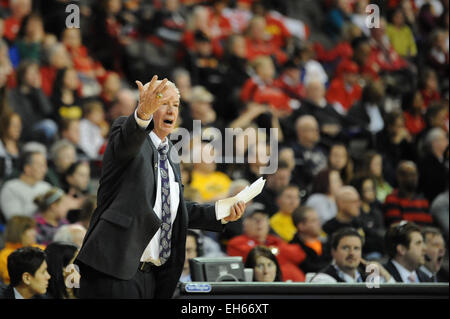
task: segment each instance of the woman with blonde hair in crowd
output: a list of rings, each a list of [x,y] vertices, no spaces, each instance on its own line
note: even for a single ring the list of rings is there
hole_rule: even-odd
[[[37,233],[36,230],[36,222],[32,218],[25,216],[14,216],[8,221],[5,232],[5,247],[0,252],[0,280],[5,284],[9,284],[10,280],[7,268],[7,258],[12,252],[20,248],[30,246],[45,249],[45,246],[39,245],[36,242]]]

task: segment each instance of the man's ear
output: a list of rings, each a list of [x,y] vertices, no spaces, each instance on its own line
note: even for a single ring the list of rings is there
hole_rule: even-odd
[[[32,275],[28,272],[24,272],[22,275],[22,279],[23,283],[26,283],[24,284],[29,285],[31,282]]]
[[[397,255],[402,256],[406,255],[407,249],[404,245],[400,244],[399,243],[396,247],[396,249]]]

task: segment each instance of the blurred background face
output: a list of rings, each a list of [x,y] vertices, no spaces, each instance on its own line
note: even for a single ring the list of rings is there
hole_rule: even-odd
[[[77,73],[75,69],[69,69],[65,72],[63,82],[64,83],[64,87],[70,90],[74,90],[78,89],[79,85],[79,81]]]
[[[303,146],[308,147],[312,147],[319,141],[320,137],[319,127],[317,121],[310,119],[312,120],[303,121],[298,125],[297,129],[297,133],[299,141]]]
[[[445,252],[445,243],[443,238],[441,235],[431,234],[426,234],[425,254],[429,258],[425,258],[425,265],[431,272],[436,273],[440,270],[444,258]]]
[[[262,62],[256,67],[256,71],[258,75],[264,82],[269,83],[274,79],[275,73],[275,68],[271,60],[267,59]]]
[[[283,191],[283,192],[279,197],[277,201],[277,203],[281,211],[288,213],[292,213],[300,204],[300,195],[298,189],[294,188],[288,188]]]
[[[280,168],[282,169],[278,169],[276,173],[270,177],[271,183],[273,189],[280,189],[288,185],[290,181],[291,177],[291,170],[287,168]]]
[[[339,243],[336,249],[332,249],[332,256],[336,263],[339,268],[344,271],[352,271],[356,269],[360,263],[361,259],[362,245],[361,241],[358,237],[354,236],[348,236],[342,238]]]
[[[368,203],[371,203],[376,199],[375,186],[372,180],[371,179],[367,179],[363,182],[362,187],[362,192],[361,197],[362,195],[362,200]]]
[[[377,177],[381,177],[382,175],[383,166],[382,165],[382,157],[379,155],[375,155],[371,161],[370,166],[370,171],[373,176]]]
[[[43,179],[47,172],[47,161],[44,155],[39,153],[37,153],[32,156],[32,160],[30,164],[28,165],[27,170],[27,174],[37,181],[43,180]]]
[[[338,200],[338,204],[341,211],[345,213],[347,215],[355,218],[359,216],[360,212],[360,199],[359,194],[355,191],[351,191],[353,192],[346,192],[345,195],[340,195]]]
[[[260,256],[256,258],[256,264],[254,268],[254,276],[256,281],[261,282],[272,282],[275,280],[277,268],[276,265],[272,260],[268,258],[263,256]]]
[[[231,50],[233,54],[241,58],[245,58],[247,55],[247,48],[245,38],[242,36],[235,36],[232,41]]]
[[[329,155],[330,168],[334,169],[339,170],[339,171],[343,169],[347,163],[347,151],[345,147],[340,145],[336,145],[331,148]]]
[[[32,246],[32,245],[36,244],[36,240],[37,232],[35,228],[29,228],[23,233],[21,238],[21,242],[24,247]]]
[[[301,232],[305,234],[306,235],[313,237],[317,237],[321,235],[322,230],[319,216],[316,211],[311,209],[307,211],[305,216],[305,220],[301,225]]]
[[[324,98],[325,94],[325,89],[324,85],[321,82],[317,81],[313,81],[315,82],[310,82],[306,87],[306,97],[311,100],[314,101],[319,101]]]
[[[89,184],[90,178],[90,169],[89,164],[85,163],[84,164],[78,165],[78,166],[73,174],[74,175],[68,176],[68,180],[71,186],[75,187],[79,190],[84,192],[87,188]]]
[[[14,114],[11,118],[7,132],[7,136],[13,140],[17,141],[20,137],[22,129],[22,123],[21,119],[19,115]]]
[[[80,123],[77,119],[76,121],[71,121],[67,129],[62,133],[63,137],[75,145],[78,145],[80,138]]]
[[[250,237],[255,238],[266,238],[269,232],[269,219],[267,214],[259,213],[255,213],[251,216],[246,218],[243,223],[244,229],[245,234]]]
[[[399,186],[400,188],[408,192],[413,192],[417,189],[418,181],[418,174],[416,166],[411,163],[403,163],[400,169],[397,177]]]
[[[72,48],[78,48],[81,44],[81,34],[79,29],[75,28],[69,28],[64,31],[63,39],[62,40],[65,45]]]
[[[76,153],[74,148],[72,147],[65,147],[58,152],[56,161],[55,162],[56,167],[58,172],[62,173],[66,171],[69,167],[71,165],[76,162]]]

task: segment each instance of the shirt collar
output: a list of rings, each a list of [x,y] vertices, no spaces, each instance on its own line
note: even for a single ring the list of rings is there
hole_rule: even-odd
[[[420,268],[421,271],[425,273],[429,278],[430,276],[430,278],[434,276],[434,275],[428,268],[423,265]]]
[[[348,283],[359,282],[363,282],[361,275],[358,270],[355,269],[355,273],[354,277],[351,276],[344,272],[338,267],[334,261],[333,260],[333,265],[336,270],[339,277],[343,280]]]
[[[15,299],[26,299],[15,289],[17,288],[13,288]]]
[[[168,138],[166,137],[163,142],[159,137],[158,137],[154,131],[151,131],[149,135],[153,143],[157,150],[159,148],[161,144],[168,144]]]
[[[397,269],[401,277],[403,282],[409,282],[409,281],[408,277],[412,274],[414,274],[417,281],[418,278],[415,270],[411,272],[403,266],[394,260],[392,260],[392,262]]]

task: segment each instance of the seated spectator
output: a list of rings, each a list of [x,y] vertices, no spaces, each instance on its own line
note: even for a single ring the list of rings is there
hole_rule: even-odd
[[[318,173],[327,166],[327,157],[325,152],[319,145],[320,140],[319,125],[316,119],[310,115],[303,115],[297,119],[296,124],[295,122],[297,142],[292,144],[294,152],[296,164],[293,175],[300,188],[310,191],[313,180]]]
[[[416,152],[412,137],[409,133],[405,125],[405,121],[402,112],[393,111],[385,115],[384,120],[385,124],[383,130],[376,135],[376,149],[382,154],[384,161],[385,171],[390,172],[394,172],[400,160],[416,160],[417,155]]]
[[[55,233],[53,238],[53,242],[60,242],[69,243],[76,246],[78,249],[81,248],[82,243],[85,235],[86,235],[87,228],[79,224],[69,224],[67,225],[62,225]]]
[[[361,201],[361,206],[359,218],[359,221],[363,229],[366,236],[366,242],[364,248],[365,254],[370,253],[370,257],[366,255],[366,259],[380,259],[383,254],[384,249],[382,244],[385,233],[382,206],[380,202],[376,199],[375,186],[374,180],[369,177],[363,177],[353,181],[352,185],[356,188],[360,195]]]
[[[122,89],[117,93],[115,101],[112,104],[106,115],[107,121],[108,119],[109,124],[112,124],[114,120],[121,116],[128,116],[133,113],[136,107],[137,103],[137,99],[135,95],[132,90],[126,89]]]
[[[347,147],[344,143],[334,143],[331,147],[328,153],[328,168],[339,171],[342,180],[345,185],[349,184],[353,178],[353,162],[348,152]]]
[[[354,187],[350,186],[342,186],[336,195],[336,202],[338,210],[336,216],[329,220],[322,225],[323,229],[327,234],[329,239],[336,231],[341,229],[350,227],[357,230],[365,238],[365,234],[361,224],[358,218],[360,214],[360,208],[361,204],[360,197],[358,193]]]
[[[289,185],[284,188],[278,193],[277,200],[279,211],[273,215],[270,219],[270,225],[273,231],[284,240],[288,242],[292,240],[296,232],[296,228],[292,221],[292,215],[295,210],[299,207],[301,201],[300,198],[300,193],[298,187],[294,185]]]
[[[46,193],[36,197],[34,201],[38,207],[38,211],[35,217],[37,226],[38,238],[37,240],[39,244],[47,245],[53,241],[54,233],[63,225],[68,223],[66,219],[67,213],[67,208],[66,203],[64,200],[65,194],[61,189],[53,188]]]
[[[7,220],[16,215],[23,215],[32,217],[38,207],[33,202],[35,197],[48,191],[51,187],[51,185],[43,180],[47,170],[47,161],[44,154],[39,152],[25,152],[21,159],[21,167],[22,169],[20,177],[7,181],[2,187],[0,194],[0,203],[1,209]]]
[[[84,161],[79,161],[70,165],[65,172],[64,177],[65,175],[66,188],[64,190],[67,194],[75,199],[79,199],[82,203],[88,193],[89,189],[90,179],[90,167],[88,162]]]
[[[16,250],[8,258],[8,271],[11,276],[11,284],[4,290],[0,294],[0,299],[39,299],[46,298],[45,296],[49,282],[50,276],[47,270],[46,256],[45,252],[38,248],[32,247],[27,247]]]
[[[325,236],[321,226],[319,217],[316,211],[312,207],[306,206],[300,206],[292,213],[292,219],[297,231],[294,237],[290,242],[292,244],[298,244],[306,254],[306,258],[298,265],[306,274],[311,272],[314,273],[324,268],[331,258],[327,248]]]
[[[328,103],[325,94],[326,90],[324,84],[317,80],[311,80],[306,85],[306,94],[304,102],[297,112],[300,114],[309,114],[315,117],[319,124],[321,136],[321,143],[328,147],[334,142],[344,139],[343,131],[345,130],[347,124],[344,116],[337,111],[332,105]]]
[[[277,64],[281,65],[287,61],[287,55],[278,47],[274,46],[267,31],[266,27],[267,23],[264,17],[260,16],[254,16],[249,22],[245,34],[247,45],[247,59],[252,60],[261,55],[266,56],[272,56],[276,60]]]
[[[17,69],[17,88],[13,89],[9,95],[9,104],[13,111],[17,112],[21,116],[23,127],[21,138],[26,141],[33,139],[34,141],[38,137],[51,141],[57,131],[57,127],[55,123],[49,119],[53,113],[53,106],[41,89],[41,84],[38,63],[29,61],[23,61]]]
[[[448,83],[448,71],[447,71],[449,64],[449,48],[447,42],[448,36],[448,32],[442,29],[436,29],[431,36],[431,48],[428,54],[428,62],[437,74],[440,81],[446,80]],[[447,16],[448,18],[448,11]]]
[[[301,75],[300,73],[301,83],[304,85],[308,83],[313,80],[317,80],[321,82],[326,85],[328,81],[328,76],[324,68],[321,63],[316,60],[316,51],[314,46],[311,42],[307,41],[302,41],[300,45],[296,46],[293,55],[293,60],[300,65]]]
[[[311,194],[306,201],[306,205],[311,207],[318,213],[321,225],[323,225],[337,215],[338,209],[336,202],[336,197],[338,192],[343,185],[339,172],[335,170],[325,169],[316,175],[314,179]]]
[[[327,21],[326,28],[327,32],[332,39],[336,39],[340,37],[344,26],[346,22],[350,20],[350,17],[353,11],[350,1],[346,0],[337,0],[334,5],[328,13],[326,21]]]
[[[219,129],[223,129],[223,124],[220,118],[216,112],[213,106],[214,99],[214,95],[209,92],[205,87],[201,86],[196,86],[192,88],[189,109],[192,120],[200,120],[202,128],[206,129],[209,127],[214,127]],[[191,131],[193,128],[193,122],[189,123],[183,123],[184,127]]]
[[[204,155],[211,156],[211,153],[208,154],[208,149],[210,153],[211,151],[210,145],[202,144],[201,148],[193,151],[196,154],[201,154],[202,156],[200,163],[194,163],[194,168],[192,174],[192,179],[191,186],[199,191],[202,202],[213,202],[219,199],[225,198],[228,192],[228,190],[232,181],[226,174],[217,170],[215,161],[205,161]]]
[[[269,248],[262,246],[256,246],[249,252],[245,264],[245,268],[249,268],[253,269],[253,282],[279,282],[283,281],[282,275],[278,261],[276,256],[272,252]]]
[[[76,70],[72,68],[63,68],[57,72],[54,83],[51,100],[56,111],[56,117],[59,121],[62,119],[80,119],[82,116],[81,99],[78,92],[80,82]]]
[[[436,72],[430,69],[426,69],[421,80],[420,86],[423,99],[426,109],[434,102],[440,102],[441,96],[439,90],[439,84]]]
[[[425,246],[422,235],[418,226],[412,222],[402,221],[398,223],[392,224],[386,233],[385,240],[385,244],[386,250],[389,260],[385,266],[396,282],[410,283],[429,282],[430,278],[419,269],[425,262]]]
[[[274,174],[266,175],[266,182],[265,186],[262,191],[253,201],[261,203],[264,205],[266,213],[271,217],[279,210],[279,207],[276,200],[277,196],[281,190],[288,186],[291,180],[292,169],[289,166],[287,162],[283,161],[279,161],[277,170]]]
[[[349,283],[366,282],[368,275],[364,266],[371,264],[375,265],[378,269],[380,277],[372,279],[382,282],[392,283],[394,280],[385,268],[376,262],[367,262],[361,258],[362,251],[362,247],[364,243],[364,239],[357,230],[350,228],[343,228],[333,234],[331,241],[331,254],[333,259],[330,265],[318,272],[315,276],[311,278],[310,282],[325,283],[334,283],[338,282],[345,283]]]
[[[10,277],[7,268],[7,257],[14,251],[23,247],[37,247],[45,250],[45,246],[38,245],[36,241],[37,239],[36,222],[31,217],[23,216],[14,216],[8,221],[4,235],[5,241],[5,246],[0,252],[0,281],[6,284],[10,284]]]
[[[258,204],[248,206],[244,216],[243,224],[244,234],[231,239],[228,243],[227,250],[228,255],[233,256],[242,256],[245,263],[249,252],[256,246],[264,246],[269,247],[277,258],[279,262],[283,280],[304,281],[304,273],[297,267],[305,259],[305,254],[298,245],[294,245],[286,243],[279,237],[269,234],[270,227],[269,218],[262,205]]]
[[[424,117],[426,108],[425,107],[424,101],[420,90],[416,90],[412,96],[409,95],[405,97],[407,104],[403,106],[405,110],[403,114],[405,121],[405,125],[408,130],[409,134],[414,137],[416,136],[424,130],[426,125],[425,119]]]
[[[36,13],[32,13],[23,18],[21,25],[16,38],[15,45],[17,48],[19,56],[22,61],[27,60],[32,61],[38,63],[41,61],[42,51],[42,47],[45,35],[44,27],[42,17]]]
[[[117,95],[121,88],[121,79],[119,74],[115,72],[106,72],[103,76],[99,78],[99,83],[101,84],[101,88],[100,99],[103,104],[104,110],[109,110]]]
[[[430,211],[436,223],[442,231],[447,243],[449,238],[449,195],[448,184],[447,186],[447,190],[437,196],[434,200],[431,205]]]
[[[63,242],[53,242],[47,246],[45,250],[48,269],[47,269],[50,276],[47,292],[48,297],[52,299],[75,299],[75,289],[69,287],[66,283],[69,281],[75,285],[79,279],[79,274],[75,268],[73,262],[78,252],[78,248],[71,244]]]
[[[5,31],[4,35],[6,39],[12,43],[16,38],[21,24],[23,19],[32,12],[32,0],[15,0],[10,2],[9,6],[11,11],[10,16],[5,19]]]
[[[300,99],[305,97],[305,90],[304,85],[301,81],[300,72],[300,66],[295,61],[291,59],[283,65],[282,72],[279,76],[275,81],[275,85],[282,89],[289,96],[294,99]]]
[[[425,196],[430,204],[436,197],[436,196],[445,191],[448,184],[448,160],[445,159],[445,152],[448,152],[449,139],[447,133],[440,128],[434,128],[429,130],[424,141],[425,154],[420,160],[418,165],[419,175],[419,189]]]
[[[326,94],[327,101],[332,104],[339,113],[345,113],[357,102],[361,99],[362,92],[362,88],[358,82],[359,80],[359,67],[355,62],[348,60],[340,63],[337,68],[335,77],[332,80]]]
[[[79,145],[81,132],[80,131],[80,119],[62,119],[60,123],[60,134],[62,139],[72,143],[75,148],[76,152],[76,157],[81,160],[87,160],[88,158],[87,154],[81,149]]]
[[[292,100],[283,90],[276,86],[275,79],[275,67],[272,60],[269,56],[259,56],[251,62],[252,67],[255,71],[255,75],[247,80],[242,88],[240,96],[241,99],[245,104],[252,101],[261,104],[266,104],[277,110],[279,117],[283,117],[287,115],[298,105],[298,101]]]
[[[200,257],[202,256],[201,245],[199,234],[189,229],[186,236],[186,245],[185,249],[186,253],[183,269],[181,276],[179,280],[181,282],[191,282],[192,280],[190,272],[190,266],[189,261],[193,258]]]
[[[420,225],[432,225],[433,221],[433,217],[429,212],[429,204],[428,200],[418,193],[417,194],[419,177],[416,164],[410,161],[401,161],[397,168],[397,176],[398,188],[394,190],[391,194],[387,196],[383,207],[385,223],[388,226],[395,222],[403,220],[416,223]]]
[[[426,227],[422,229],[422,235],[424,240],[425,246],[425,263],[419,269],[428,276],[431,282],[448,282],[448,270],[446,274],[443,268],[442,270],[442,265],[444,261],[446,250],[444,239],[440,230],[436,228],[432,227]]]
[[[44,51],[44,55],[46,62],[45,64],[41,66],[40,71],[41,75],[42,89],[46,96],[50,97],[52,93],[53,87],[57,72],[62,69],[71,67],[72,63],[68,52],[65,46],[61,43],[55,43]]]
[[[22,121],[19,114],[11,111],[5,112],[0,116],[0,180],[11,175],[14,170],[18,170],[20,147],[19,141],[22,129]]]
[[[99,156],[99,150],[105,143],[105,138],[109,131],[109,125],[106,123],[104,111],[102,104],[96,101],[85,103],[84,108],[84,115],[80,122],[80,140],[78,146],[88,155],[90,159],[97,159]]]
[[[384,129],[384,110],[382,106],[382,102],[384,98],[385,92],[383,82],[379,81],[374,81],[368,83],[364,88],[362,92],[361,100],[349,109],[347,115],[347,119],[355,129],[358,132],[368,132],[374,135]]]
[[[363,156],[362,161],[362,165],[356,177],[369,177],[373,179],[375,184],[376,196],[377,200],[381,203],[384,203],[386,196],[390,194],[393,190],[392,186],[388,183],[384,177],[383,166],[383,159],[381,155],[375,151],[370,150],[366,152]]]
[[[415,40],[414,35],[411,29],[405,20],[405,16],[401,7],[395,9],[391,14],[391,18],[389,23],[386,28],[386,34],[394,49],[401,57],[406,58],[414,58],[417,54],[417,49]]]
[[[76,150],[73,144],[69,140],[63,139],[54,143],[50,151],[51,165],[48,171],[46,180],[54,186],[63,189],[67,189],[67,183],[65,180],[65,172],[71,165],[77,161],[77,157]]]

